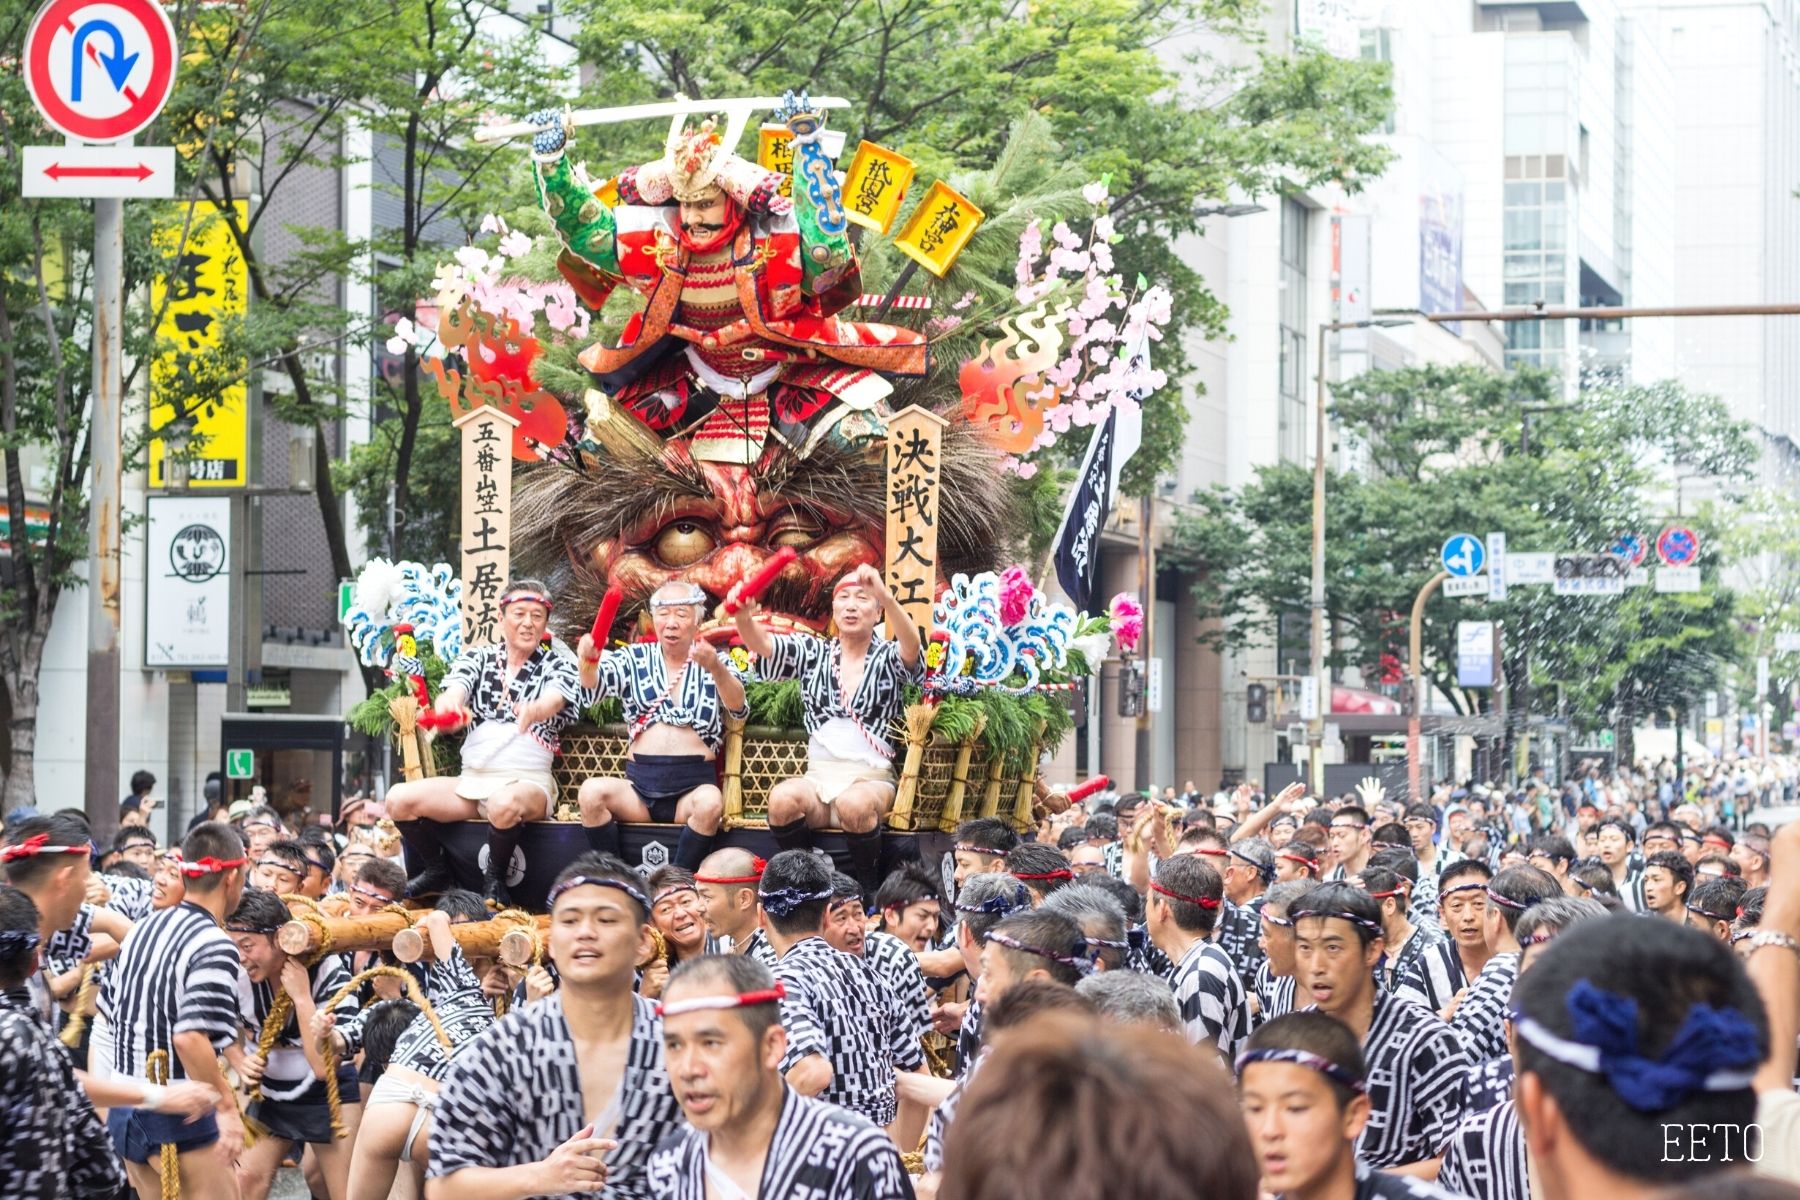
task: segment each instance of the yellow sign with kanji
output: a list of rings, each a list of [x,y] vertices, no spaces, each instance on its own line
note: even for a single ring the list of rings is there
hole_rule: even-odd
[[[884,236],[891,228],[914,175],[915,163],[904,156],[865,140],[859,144],[846,175],[843,191],[846,219]]]
[[[940,180],[935,182],[914,210],[894,243],[900,251],[940,278],[945,275],[985,217],[984,212]]]
[[[921,406],[911,405],[887,420],[886,465],[887,504],[884,577],[889,589],[919,631],[922,642],[929,645],[933,619],[934,586],[937,576],[937,537],[941,475],[941,442],[946,420]]]
[[[189,487],[197,489],[224,489],[245,487],[248,471],[249,420],[243,360],[223,361],[218,353],[226,323],[246,313],[248,268],[220,208],[208,202],[195,202],[190,221],[187,201],[167,205],[153,232],[154,242],[165,258],[164,270],[151,281],[151,312],[161,313],[156,333],[163,348],[151,366],[150,429],[160,429],[179,416],[191,416]],[[150,487],[163,488],[164,441],[153,437],[149,449]],[[238,200],[233,206],[240,229],[247,220],[247,203]],[[196,381],[218,381],[197,389]]]
[[[778,174],[781,178],[780,191],[783,196],[791,196],[793,160],[793,133],[786,124],[769,123],[759,126],[757,160],[759,165]]]

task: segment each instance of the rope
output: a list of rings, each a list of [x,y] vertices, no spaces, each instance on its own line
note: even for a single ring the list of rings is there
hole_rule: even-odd
[[[70,1016],[61,1033],[60,1039],[64,1045],[72,1049],[79,1046],[90,1011],[90,1007],[96,982],[96,964],[89,964],[84,967]]]
[[[268,1057],[280,1032],[284,1028],[293,1012],[294,1000],[285,988],[278,986],[269,1011],[259,1032],[256,1052],[262,1059],[266,1068]],[[262,1098],[261,1078],[248,1089],[249,1099],[259,1102]]]
[[[325,1005],[325,1011],[334,1011],[342,1001],[368,981],[382,976],[401,979],[409,999],[415,1003],[431,1025],[437,1038],[447,1052],[453,1052],[454,1046],[418,981],[409,971],[396,966],[377,965],[355,975],[332,996]],[[320,1050],[326,1069],[325,1080],[333,1138],[342,1139],[348,1135],[341,1116],[341,1100],[337,1080],[337,1053],[335,1041],[329,1035],[321,1041]]]
[[[509,908],[495,913],[492,920],[503,920],[515,925],[530,936],[532,943],[532,966],[542,966],[544,948],[543,939],[539,936],[536,917],[523,909]]]
[[[172,1141],[163,1144],[160,1148],[160,1180],[162,1200],[179,1200],[180,1191],[179,1168],[179,1151]],[[166,1086],[169,1078],[170,1062],[170,1051],[159,1049],[148,1054],[146,1061],[146,1075],[153,1085]]]

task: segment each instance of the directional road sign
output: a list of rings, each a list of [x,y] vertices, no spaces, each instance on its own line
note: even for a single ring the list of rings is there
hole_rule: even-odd
[[[1691,566],[1697,559],[1700,546],[1698,535],[1691,528],[1672,525],[1662,531],[1656,542],[1656,551],[1660,560],[1665,566],[1679,568]]]
[[[1471,534],[1459,533],[1450,536],[1442,546],[1441,559],[1444,569],[1455,577],[1468,577],[1480,573],[1485,565],[1486,551],[1480,539]]]
[[[174,196],[175,158],[173,147],[135,147],[129,144],[96,146],[70,144],[62,146],[23,146],[23,195],[27,197],[62,198],[168,198]]]
[[[49,124],[74,141],[114,142],[133,137],[155,119],[170,95],[177,63],[174,29],[161,4],[151,0],[50,0],[35,15],[24,42],[24,76],[33,100]]]

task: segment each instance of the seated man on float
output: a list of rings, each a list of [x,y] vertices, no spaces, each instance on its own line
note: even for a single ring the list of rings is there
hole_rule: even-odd
[[[674,864],[693,872],[710,852],[719,832],[724,810],[715,761],[724,741],[723,714],[741,718],[748,714],[743,683],[730,663],[696,634],[705,613],[706,593],[690,582],[669,582],[652,594],[649,605],[656,640],[602,652],[586,634],[577,645],[584,709],[609,696],[621,700],[629,736],[624,778],[595,778],[584,781],[579,792],[582,823],[591,848],[621,857],[621,841],[617,821],[683,823],[673,858]]]
[[[549,814],[557,786],[550,770],[562,730],[578,716],[577,666],[564,646],[543,639],[552,605],[546,588],[539,580],[523,579],[510,582],[499,597],[498,642],[465,648],[445,675],[433,709],[439,714],[458,714],[469,729],[461,750],[461,774],[399,782],[388,792],[386,806],[404,841],[410,862],[422,869],[407,885],[410,895],[440,892],[455,884],[438,824],[482,817],[490,823],[484,872],[484,895],[504,907],[511,904],[505,879],[525,821],[544,819]]]
[[[812,830],[836,825],[845,832],[857,880],[869,900],[880,885],[881,825],[895,802],[894,746],[887,740],[905,710],[904,684],[918,680],[922,661],[919,633],[874,566],[863,564],[836,582],[831,603],[837,639],[822,639],[803,634],[773,636],[754,620],[759,608],[754,599],[741,600],[735,618],[743,644],[759,657],[763,678],[800,680],[809,742],[806,775],[779,783],[770,791],[768,827],[782,850],[809,848]],[[892,640],[877,635],[876,624],[885,618]],[[726,609],[740,600],[741,583],[732,590]]]

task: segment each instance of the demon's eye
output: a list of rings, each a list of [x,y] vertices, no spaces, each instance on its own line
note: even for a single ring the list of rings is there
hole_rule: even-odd
[[[812,514],[798,510],[790,509],[777,520],[769,538],[770,545],[777,548],[786,547],[802,549],[817,541],[827,531],[823,522]]]
[[[662,565],[669,567],[684,567],[701,560],[716,547],[717,541],[710,528],[704,523],[691,519],[676,519],[664,527],[657,535],[651,545],[654,555]]]

